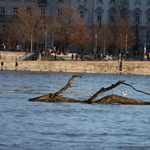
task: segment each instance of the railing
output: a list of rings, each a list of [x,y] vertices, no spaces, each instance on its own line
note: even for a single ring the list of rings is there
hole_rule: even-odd
[[[47,6],[47,0],[38,0],[38,5],[42,7]]]

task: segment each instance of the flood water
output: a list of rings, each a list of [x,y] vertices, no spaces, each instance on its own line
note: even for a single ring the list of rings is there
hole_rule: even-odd
[[[5,71],[0,71],[0,150],[119,150],[150,150],[150,106],[111,105],[94,104],[62,103],[30,102],[29,99],[32,98],[50,93],[54,93],[67,84],[68,80],[72,77],[73,73],[62,73],[40,72]],[[86,100],[103,87],[107,87],[121,80],[126,80],[126,83],[130,84],[140,90],[150,93],[150,76],[113,75],[93,74],[84,74],[83,78],[75,78],[71,87],[60,95],[80,100]],[[121,91],[123,90],[128,94],[127,97],[145,101],[150,101],[150,96],[134,91],[132,88],[125,85],[121,85],[113,90],[114,95],[115,94],[121,95]],[[110,90],[97,98],[100,98],[113,93]]]

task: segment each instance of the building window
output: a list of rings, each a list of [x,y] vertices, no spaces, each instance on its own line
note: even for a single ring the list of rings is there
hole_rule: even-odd
[[[5,27],[5,25],[2,25],[2,31],[4,31]]]
[[[27,12],[31,17],[31,8],[27,7]]]
[[[140,17],[138,13],[136,13],[135,16],[135,22],[138,23],[140,22]]]
[[[147,31],[147,36],[146,34],[147,40],[148,41],[150,41],[150,31]]]
[[[140,0],[135,0],[135,4],[140,5],[141,5],[141,4]]]
[[[111,3],[114,3],[115,1],[116,0],[111,0]]]
[[[114,22],[114,15],[110,15],[110,22]]]
[[[4,18],[5,16],[5,7],[0,7],[0,18]]]
[[[147,19],[149,20],[147,20],[149,24],[150,22],[150,13],[149,13]]]
[[[45,9],[41,9],[41,18],[44,19],[45,19]]]
[[[14,7],[14,19],[18,18],[18,7]]]
[[[46,2],[46,0],[40,0],[41,5],[42,4],[45,4]]]
[[[58,0],[58,2],[63,2],[63,0]]]
[[[140,3],[140,0],[136,0],[136,3]]]
[[[98,3],[102,3],[104,1],[102,0],[97,0]]]
[[[46,0],[38,0],[38,4],[46,4]]]
[[[58,17],[62,16],[62,9],[58,9]]]
[[[101,22],[102,15],[101,12],[98,12],[97,15],[97,22]]]
[[[84,12],[82,11],[80,11],[80,18],[83,19],[84,19]]]
[[[87,0],[84,0],[84,2],[87,2]]]

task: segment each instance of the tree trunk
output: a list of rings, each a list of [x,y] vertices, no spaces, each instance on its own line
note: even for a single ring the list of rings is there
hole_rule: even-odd
[[[31,44],[30,50],[32,53],[32,49],[33,39],[33,35],[31,33],[31,41],[30,45]]]

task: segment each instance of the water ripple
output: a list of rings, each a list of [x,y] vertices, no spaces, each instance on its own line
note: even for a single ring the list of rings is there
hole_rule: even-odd
[[[150,137],[149,133],[150,115],[149,117],[150,111],[149,106],[136,106],[106,105],[96,104],[90,105],[86,104],[54,103],[28,102],[28,99],[42,95],[55,92],[67,84],[73,73],[61,73],[39,72],[28,72],[6,71],[1,71],[0,76],[1,83],[0,86],[0,149],[8,150],[13,149],[18,150],[22,149],[33,150],[49,149],[60,150],[76,150],[80,149],[85,150],[89,149],[117,150],[115,149],[132,150],[146,150],[150,149],[150,143],[149,145]],[[82,79],[77,78],[72,83],[72,87],[61,94],[63,96],[81,100],[85,100],[87,99],[101,88],[110,86],[119,80],[126,80],[126,83],[131,84],[136,88],[140,90],[144,90],[145,92],[149,92],[150,84],[149,86],[150,77],[148,76],[109,75],[94,74],[85,74]],[[149,96],[136,92],[132,88],[121,85],[114,89],[112,93],[121,95],[121,89],[128,93],[128,97],[141,100],[150,101]],[[112,92],[108,92],[97,98],[100,98]]]

